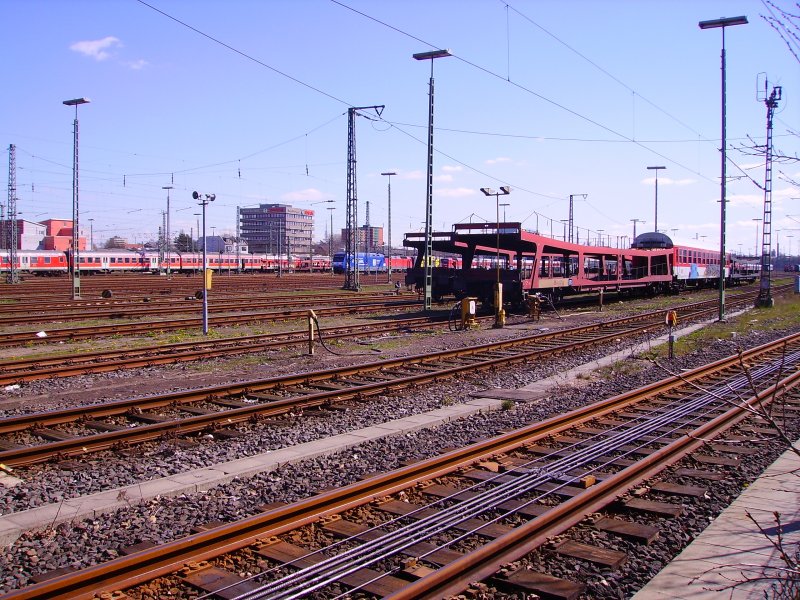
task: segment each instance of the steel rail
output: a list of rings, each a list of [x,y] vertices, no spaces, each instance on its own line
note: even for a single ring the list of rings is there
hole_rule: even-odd
[[[295,331],[228,338],[219,338],[212,341],[199,340],[169,344],[131,348],[123,350],[109,350],[57,356],[38,356],[32,358],[0,361],[0,384],[20,383],[48,378],[59,378],[163,364],[168,364],[263,350],[272,347],[308,343],[308,330],[296,330]],[[384,323],[368,323],[326,328],[323,335],[325,340],[389,332],[423,326],[438,326],[448,324],[444,316],[406,318]]]
[[[324,390],[278,400],[139,426],[0,451],[0,462],[10,466],[19,466],[46,461],[56,457],[81,456],[87,453],[154,440],[166,436],[184,435],[239,423],[283,415],[301,408],[323,407],[329,403],[361,398],[459,374],[527,360],[536,357],[615,340],[623,336],[645,332],[653,325],[640,323],[623,331],[619,328],[636,321],[634,316],[614,321],[470,347],[372,362],[363,364],[227,385],[210,387],[60,410],[26,414],[0,420],[0,433],[16,432],[34,428],[125,414],[130,411],[183,405],[200,401],[207,401],[300,384],[312,385],[316,382],[356,375],[366,376],[377,371],[426,365],[432,365],[422,371],[395,375],[392,379],[361,383],[346,389]],[[463,357],[479,359],[456,365],[433,366],[431,362]],[[543,341],[557,344],[525,350],[518,347]],[[516,348],[511,355],[492,356],[499,350]],[[481,359],[479,353],[490,353],[489,358]],[[580,337],[587,332],[593,332],[592,338]],[[578,336],[577,340],[564,339],[571,335]]]
[[[201,318],[182,318],[169,320],[140,322],[122,324],[52,329],[45,328],[46,337],[39,337],[39,331],[12,332],[0,334],[0,346],[11,346],[35,342],[44,343],[62,340],[82,339],[126,333],[143,333],[155,331],[167,331],[200,327]],[[306,318],[308,309],[302,309],[214,316],[212,324],[216,326],[229,325],[240,325],[245,323]],[[417,300],[382,302],[362,304],[350,304],[345,306],[314,308],[316,314],[323,315],[358,314],[366,311],[384,308],[391,309],[402,309],[419,305]]]
[[[331,402],[362,398],[384,392],[454,375],[524,360],[530,357],[612,340],[626,334],[617,329],[592,339],[545,349],[537,349],[508,356],[496,357],[431,371],[397,376],[391,380],[366,383],[346,389],[326,390],[293,397],[169,421],[24,447],[0,451],[0,462],[9,466],[18,466],[46,461],[54,457],[81,456],[87,453],[157,439],[165,435],[183,435],[260,418],[264,419],[286,414],[301,408],[321,407]],[[469,348],[389,360],[259,381],[194,390],[41,413],[33,413],[0,420],[0,433],[20,431],[30,428],[61,424],[94,418],[122,415],[134,408],[154,408],[214,400],[226,396],[246,394],[261,389],[272,389],[278,382],[282,385],[316,382],[343,376],[349,376],[431,362],[431,358],[445,358],[456,357],[462,354],[477,355],[484,346],[489,350],[508,346],[508,341]],[[640,325],[629,331],[638,332],[645,331],[649,325]]]
[[[159,316],[179,313],[196,312],[197,308],[193,301],[191,306],[184,301],[170,306],[153,306],[141,304],[136,307],[93,310],[87,314],[87,309],[82,309],[59,312],[55,314],[33,314],[27,311],[25,323],[40,323],[78,321],[84,320],[88,317],[102,319],[138,318],[144,316]],[[214,314],[233,313],[245,313],[273,307],[277,308],[276,312],[283,310],[290,313],[299,312],[303,309],[289,308],[285,307],[310,306],[315,307],[319,306],[328,307],[345,305],[350,307],[353,303],[353,298],[335,298],[321,302],[314,299],[298,299],[292,302],[275,303],[270,300],[255,301],[251,300],[246,304],[240,301],[227,301],[215,302],[210,309]],[[388,307],[418,304],[417,300],[394,300],[362,298],[358,300],[360,305],[367,308],[373,306]],[[9,324],[19,324],[19,315],[2,316],[0,310],[0,325]]]
[[[75,314],[79,311],[94,310],[98,314],[108,312],[115,314],[128,310],[153,312],[190,306],[185,299],[188,294],[195,300],[195,291],[179,292],[175,294],[118,299],[104,299],[75,301],[65,300],[43,303],[39,301],[23,301],[10,304],[0,304],[0,318],[21,314],[58,319],[66,314]],[[246,295],[238,292],[214,292],[215,307],[241,306],[248,303],[253,306],[283,307],[328,302],[351,302],[355,299],[371,300],[393,298],[393,299],[417,297],[409,293],[397,294],[393,290],[374,293],[360,293],[348,296],[336,292],[301,295],[261,295],[255,299],[251,293]]]
[[[713,437],[749,416],[746,408],[736,406],[633,465],[605,479],[557,507],[483,546],[477,550],[433,572],[387,598],[391,600],[402,600],[438,598],[460,591],[471,581],[482,580],[497,571],[501,565],[518,559],[541,545],[548,539],[563,532],[583,519],[586,515],[599,510],[611,500],[675,463],[704,444],[706,438]],[[748,407],[757,406],[791,387],[796,387],[800,381],[800,372],[796,371],[780,382],[750,398],[743,403]]]
[[[691,402],[674,402],[671,409],[654,411],[655,417],[645,416],[629,428],[608,431],[605,436],[595,436],[595,443],[549,462],[546,467],[529,474],[519,470],[523,468],[528,469],[545,458],[537,458],[476,484],[473,488],[485,487],[517,470],[522,473],[512,480],[497,485],[468,499],[459,501],[428,517],[403,525],[380,536],[362,543],[237,596],[237,600],[253,600],[267,598],[271,600],[289,600],[309,594],[360,570],[397,555],[401,551],[424,541],[429,542],[449,529],[485,514],[504,502],[535,491],[537,487],[554,479],[562,480],[561,484],[524,502],[520,507],[526,507],[554,494],[560,489],[588,474],[587,466],[599,458],[621,449],[632,441],[637,441],[682,417],[694,414],[712,404],[724,405],[720,395],[761,381],[779,368],[774,364],[753,370],[750,378],[741,374],[717,389],[700,394]],[[507,513],[486,520],[480,525],[466,531],[442,544],[436,545],[418,560],[456,543],[507,517]],[[800,361],[800,350],[791,355],[778,358],[775,362],[790,369]],[[585,470],[581,474],[564,477],[564,473],[581,468]],[[620,457],[616,455],[605,464],[598,465],[593,471],[609,465]],[[386,527],[388,523],[381,523],[372,530],[380,530]],[[707,412],[696,416],[696,420],[707,419]],[[560,449],[559,454],[569,451],[569,447]],[[630,455],[634,450],[627,450],[622,456]],[[445,499],[441,499],[431,505],[441,504]],[[458,495],[470,490],[459,490]],[[369,582],[380,580],[380,575]],[[393,574],[391,570],[381,576]],[[800,379],[798,374],[792,377]]]
[[[188,561],[210,560],[222,554],[239,550],[255,542],[317,521],[322,517],[339,513],[400,491],[419,482],[440,477],[483,458],[510,451],[524,443],[563,431],[570,427],[627,407],[652,394],[665,392],[715,371],[738,363],[741,356],[735,355],[696,369],[602,401],[491,439],[333,490],[226,525],[191,535],[162,545],[155,549],[145,550],[10,592],[4,598],[34,600],[88,600],[102,593],[125,589],[173,573]],[[503,537],[503,544],[485,545],[480,557],[441,568],[434,575],[418,580],[422,587],[405,588],[403,598],[434,597],[439,592],[431,590],[456,589],[464,580],[475,581],[495,571],[484,572],[479,568],[482,560],[498,561],[512,551],[521,557],[536,543],[544,542],[553,528],[563,531],[571,521],[577,523],[580,510],[591,512],[602,507],[610,496],[621,494],[627,484],[645,479],[681,457],[671,451],[659,453],[667,462],[656,464],[656,459],[649,459],[639,468],[630,467],[590,488],[592,496],[584,506],[585,495],[581,495],[580,509],[576,498],[567,502],[565,509],[554,510]],[[700,430],[699,437],[686,435],[681,439],[685,448],[694,448],[704,443],[703,439],[729,425],[732,420],[719,417]],[[763,353],[773,352],[784,343],[798,343],[800,333],[744,352],[741,359],[749,360]],[[757,396],[762,401],[786,387],[780,383]]]
[[[66,358],[62,355],[52,356],[37,356],[32,358],[9,360],[0,360],[0,384],[10,384],[52,377],[63,377],[113,371],[121,369],[189,361],[197,359],[236,354],[260,347],[268,347],[276,344],[267,341],[273,338],[292,343],[294,338],[307,341],[307,331],[302,331],[218,339],[211,342],[196,340],[190,342],[133,348],[124,350],[112,350],[73,354]],[[363,325],[362,330],[377,332],[415,326],[421,323],[443,321],[444,316],[436,318],[426,317],[405,319],[386,326]],[[348,326],[341,328],[329,328],[325,330],[325,337],[339,337],[339,332],[358,326]],[[684,311],[704,303],[696,303],[682,307]],[[213,352],[203,351],[202,348],[214,348]]]

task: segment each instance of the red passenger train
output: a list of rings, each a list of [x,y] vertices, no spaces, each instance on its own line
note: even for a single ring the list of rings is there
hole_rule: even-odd
[[[97,250],[79,252],[79,267],[82,274],[90,274],[124,272],[153,273],[166,271],[168,266],[171,272],[182,273],[199,272],[202,268],[202,252],[171,252],[169,257],[152,251],[112,250]],[[271,272],[280,270],[291,271],[309,271],[324,272],[331,270],[331,257],[314,255],[310,262],[308,255],[288,258],[284,256],[223,253],[207,253],[208,269],[220,272]],[[17,254],[16,268],[20,274],[47,275],[61,275],[69,272],[71,253],[67,252],[38,250],[19,250]],[[7,274],[10,270],[10,259],[8,250],[0,250],[0,274]]]

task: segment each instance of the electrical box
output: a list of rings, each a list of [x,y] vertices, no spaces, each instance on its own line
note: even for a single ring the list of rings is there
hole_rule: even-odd
[[[466,297],[461,300],[461,323],[463,328],[467,329],[477,325],[476,315],[477,313],[477,299],[473,297]]]
[[[211,290],[212,286],[213,270],[209,269],[205,269],[205,289],[207,290]]]

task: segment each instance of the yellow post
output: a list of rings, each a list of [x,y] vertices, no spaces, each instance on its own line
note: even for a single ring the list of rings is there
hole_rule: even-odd
[[[205,274],[205,288],[206,290],[210,290],[212,289],[212,285],[213,271],[212,269],[206,269]]]
[[[309,355],[314,355],[314,331],[316,319],[316,316],[313,310],[308,310],[308,322],[309,344]]]

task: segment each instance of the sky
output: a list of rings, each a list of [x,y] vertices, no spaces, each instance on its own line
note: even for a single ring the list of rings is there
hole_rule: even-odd
[[[762,95],[780,85],[782,94],[774,118],[774,152],[794,157],[800,148],[800,64],[765,18],[771,7],[760,0],[190,0],[0,0],[6,50],[5,90],[0,96],[0,134],[7,163],[11,143],[16,147],[17,209],[25,219],[72,218],[73,109],[61,102],[86,96],[92,102],[79,107],[80,226],[98,245],[113,234],[135,241],[155,240],[170,193],[170,231],[197,234],[199,208],[192,191],[217,195],[207,209],[208,234],[235,234],[236,208],[278,202],[316,210],[315,239],[327,239],[331,215],[336,233],[346,224],[348,107],[385,106],[381,111],[362,109],[355,121],[359,225],[364,223],[368,201],[370,225],[388,226],[388,183],[391,178],[392,246],[400,245],[405,232],[422,230],[425,218],[429,78],[435,80],[433,230],[448,230],[456,223],[508,220],[549,235],[562,236],[572,194],[578,239],[610,236],[614,245],[626,235],[655,229],[655,176],[658,172],[658,228],[677,240],[718,249],[720,232],[721,29],[700,30],[698,21],[745,15],[750,23],[726,29],[728,174],[727,249],[747,253],[755,249],[763,210],[764,160],[741,149],[765,141],[767,109]],[[773,164],[773,245],[800,250],[800,172],[800,163]],[[454,55],[432,61],[415,61],[411,54],[445,48]],[[485,196],[479,188],[509,186],[512,193],[499,199]],[[792,1],[773,0],[779,7],[800,11]]]

